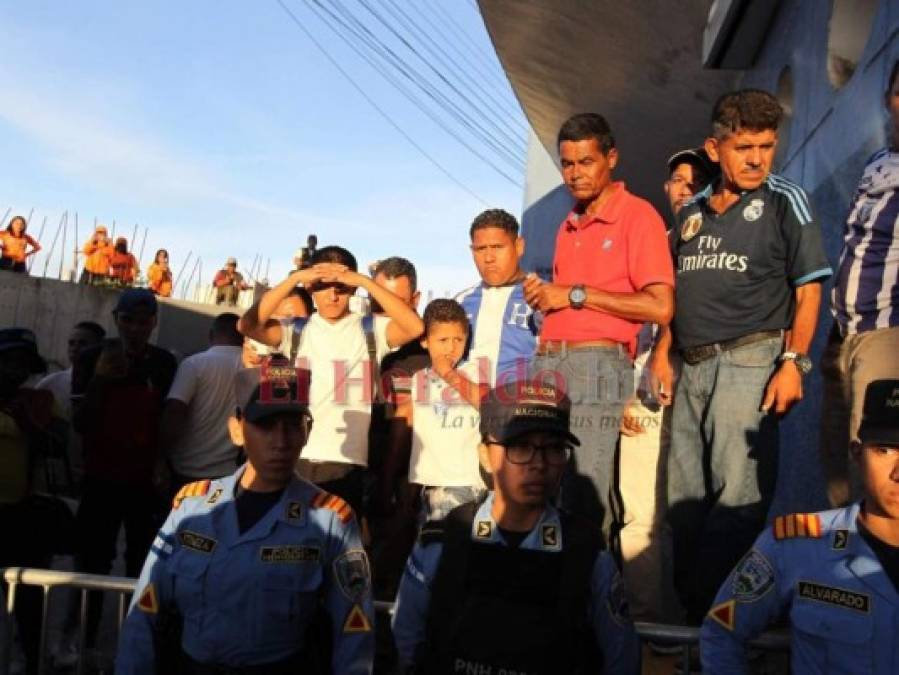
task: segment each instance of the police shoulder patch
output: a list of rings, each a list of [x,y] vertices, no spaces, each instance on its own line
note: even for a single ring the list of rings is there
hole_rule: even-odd
[[[559,534],[559,526],[553,523],[545,523],[541,525],[541,545],[544,549],[551,550],[558,550],[561,548],[561,544]]]
[[[326,492],[319,492],[313,498],[311,504],[313,508],[330,510],[336,513],[339,519],[342,523],[347,524],[354,519],[354,513],[351,506],[341,498]]]
[[[781,540],[795,538],[818,538],[822,537],[822,530],[820,518],[818,514],[790,514],[775,518],[773,530],[775,540]]]
[[[372,628],[371,623],[362,608],[359,604],[354,604],[348,615],[343,627],[343,633],[361,633],[370,632]]]
[[[149,583],[144,589],[139,597],[137,604],[137,607],[142,611],[149,614],[157,614],[159,609],[158,599],[156,593],[154,583]]]
[[[832,550],[844,550],[847,548],[849,540],[849,530],[845,529],[839,529],[834,531],[833,535],[832,546]]]
[[[177,509],[179,508],[184,499],[191,497],[205,496],[210,488],[211,481],[207,479],[190,483],[182,487],[175,496],[173,501],[172,508]]]
[[[353,549],[345,552],[333,562],[333,567],[335,580],[342,593],[353,603],[361,603],[370,592],[371,584],[371,574],[367,555],[363,549]]]
[[[768,593],[774,585],[775,581],[774,571],[768,560],[757,550],[752,549],[743,557],[734,570],[732,581],[732,596],[739,602],[754,602]]]
[[[493,523],[488,520],[480,520],[475,522],[475,528],[474,535],[476,539],[487,540],[492,539],[493,529]]]
[[[735,622],[736,601],[732,599],[711,608],[708,613],[708,617],[729,631],[733,631]]]

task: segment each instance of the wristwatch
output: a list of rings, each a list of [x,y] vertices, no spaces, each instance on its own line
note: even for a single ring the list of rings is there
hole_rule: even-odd
[[[782,362],[790,360],[793,361],[800,372],[804,376],[811,372],[813,365],[812,360],[807,355],[796,352],[786,351],[781,354],[778,361]]]
[[[568,297],[571,308],[578,310],[583,307],[587,299],[587,294],[583,285],[573,285],[570,290]]]

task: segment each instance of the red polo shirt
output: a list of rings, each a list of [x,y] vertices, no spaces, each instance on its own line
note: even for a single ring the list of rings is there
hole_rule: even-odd
[[[623,182],[615,182],[616,189],[595,215],[579,216],[573,210],[561,225],[557,236],[553,270],[553,283],[568,286],[578,284],[606,291],[632,293],[658,282],[674,287],[673,266],[663,220],[650,203],[628,192]],[[636,337],[643,322],[630,321],[586,308],[578,310],[568,308],[548,313],[542,326],[541,341],[580,341],[612,339],[625,345],[633,358],[636,347]]]

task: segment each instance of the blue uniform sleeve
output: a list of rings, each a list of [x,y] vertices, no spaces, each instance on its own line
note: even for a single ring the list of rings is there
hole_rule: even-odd
[[[116,675],[156,675],[155,635],[160,615],[173,608],[173,576],[167,563],[174,546],[174,535],[179,517],[177,510],[173,510],[155,538],[145,562],[120,634],[115,670]]]
[[[608,553],[602,552],[597,557],[591,580],[591,618],[594,632],[602,653],[604,675],[638,675],[640,671],[640,642],[629,615],[624,582],[612,558]]]
[[[442,545],[435,543],[424,546],[417,542],[407,561],[398,592],[392,627],[400,661],[404,668],[416,665],[425,644],[427,619],[430,600],[430,589],[442,551]]]
[[[701,655],[703,672],[709,674],[743,675],[748,673],[745,657],[745,643],[759,634],[779,615],[790,600],[790,589],[780,569],[780,562],[785,544],[776,542],[769,527],[756,541],[753,547],[740,561],[721,587],[712,606],[701,627]]]
[[[325,584],[325,606],[331,618],[333,638],[332,672],[336,675],[359,675],[372,673],[374,656],[374,610],[371,585],[371,573],[367,555],[363,548],[356,519],[352,517],[344,524],[339,517],[334,517],[332,527]]]

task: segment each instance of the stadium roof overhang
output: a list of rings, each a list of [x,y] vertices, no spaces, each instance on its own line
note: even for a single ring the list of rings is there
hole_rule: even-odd
[[[664,162],[673,151],[701,143],[707,132],[711,106],[717,97],[736,83],[739,72],[703,69],[703,35],[709,16],[710,0],[640,0],[634,3],[617,0],[479,0],[481,11],[499,57],[529,121],[543,145],[555,157],[555,139],[560,124],[574,112],[599,111],[610,121],[622,156],[617,175],[627,181],[630,190],[651,199],[661,210],[664,206],[659,187],[665,176]]]

